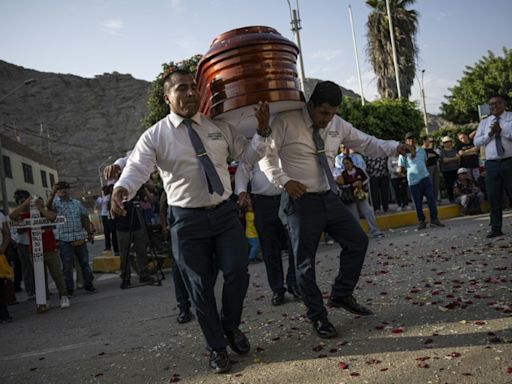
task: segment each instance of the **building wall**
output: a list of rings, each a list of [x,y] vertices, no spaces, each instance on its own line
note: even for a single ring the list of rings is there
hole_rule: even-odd
[[[12,209],[16,206],[13,196],[16,189],[24,189],[28,191],[33,195],[41,196],[46,200],[52,190],[53,183],[58,181],[58,173],[56,169],[47,165],[41,163],[14,152],[4,147],[2,150],[2,155],[10,159],[12,178],[5,176],[7,194],[9,203],[9,208]],[[24,163],[32,167],[33,183],[29,183],[25,181],[23,167],[22,163]],[[42,170],[46,172],[46,187],[43,186],[41,171]],[[53,174],[53,180],[49,177]],[[0,195],[0,201],[2,198],[1,193]]]

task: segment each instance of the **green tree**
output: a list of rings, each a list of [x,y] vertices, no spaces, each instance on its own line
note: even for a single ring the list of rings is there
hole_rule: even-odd
[[[383,139],[392,139],[401,141],[407,132],[411,131],[419,134],[424,126],[422,114],[418,109],[415,103],[402,99],[386,99],[361,105],[360,99],[351,98],[345,97],[338,112],[343,118],[351,123],[357,128],[367,133]]]
[[[190,58],[177,63],[171,62],[162,64],[162,72],[158,74],[156,78],[152,83],[148,92],[147,106],[149,111],[142,121],[145,126],[151,126],[166,116],[169,112],[169,106],[163,101],[163,80],[167,73],[174,68],[181,68],[186,69],[195,74],[197,69],[197,65],[203,56],[198,54]]]
[[[375,73],[378,79],[377,86],[381,98],[394,98],[398,97],[389,28],[389,24],[385,0],[367,0],[366,4],[372,8],[372,12],[368,15],[367,30],[368,47],[367,51]],[[417,31],[418,19],[417,11],[405,8],[413,4],[416,0],[389,0],[393,24],[396,50],[399,70],[400,86],[402,97],[409,98],[416,73],[416,60],[418,53],[415,36]]]
[[[501,94],[512,98],[512,50],[503,47],[503,57],[495,55],[493,52],[489,51],[487,56],[483,56],[474,66],[466,66],[462,77],[454,87],[450,88],[451,95],[446,96],[447,102],[441,105],[442,117],[449,121],[458,124],[463,124],[471,122],[476,122],[479,120],[478,109],[478,105],[485,104],[492,94]]]

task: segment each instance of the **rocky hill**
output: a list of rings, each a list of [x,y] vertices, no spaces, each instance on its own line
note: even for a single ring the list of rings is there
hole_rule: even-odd
[[[0,96],[1,98],[28,79],[35,79],[33,83],[21,87],[0,102],[0,132],[14,139],[18,136],[21,143],[48,155],[57,165],[60,178],[71,181],[81,191],[89,191],[93,194],[98,193],[99,187],[98,169],[111,155],[113,160],[121,156],[132,147],[145,128],[140,122],[147,112],[146,100],[150,83],[146,81],[135,79],[130,74],[108,73],[90,78],[83,78],[75,75],[40,72],[11,64],[0,60]],[[309,95],[318,79],[306,79],[306,94]],[[353,91],[342,89],[345,96],[353,97],[357,96]]]

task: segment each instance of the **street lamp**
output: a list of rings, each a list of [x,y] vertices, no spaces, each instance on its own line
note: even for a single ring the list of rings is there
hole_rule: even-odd
[[[425,129],[427,134],[429,133],[428,130],[428,119],[427,114],[425,97],[424,82],[424,77],[425,69],[422,69],[422,72],[421,81],[419,81],[420,90],[422,99],[423,113]]]
[[[303,55],[302,51],[299,31],[301,30],[299,7],[298,0],[296,2],[297,9],[292,9],[291,5],[289,0],[287,0],[289,7],[290,11],[291,23],[292,27],[291,29],[294,34],[295,39],[299,52],[298,61],[298,66],[299,78],[302,91],[305,93],[305,77],[303,59]]]
[[[98,174],[100,182],[101,187],[103,187],[103,176],[101,170],[102,167],[111,159],[112,159],[113,155],[110,155],[109,157],[100,164],[99,164],[97,168],[98,168]]]
[[[1,135],[0,137],[0,186],[2,195],[3,211],[5,215],[9,215],[9,208],[7,191],[6,186],[5,174],[3,158],[2,150],[2,146]],[[9,92],[0,98],[0,102],[2,101],[12,94],[17,90],[22,87],[33,83],[37,80],[33,79],[27,79],[13,89]]]

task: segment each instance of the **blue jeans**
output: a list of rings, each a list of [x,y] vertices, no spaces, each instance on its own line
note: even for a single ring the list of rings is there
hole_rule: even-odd
[[[281,195],[274,196],[252,195],[252,200],[255,218],[254,216],[255,226],[258,234],[268,279],[269,285],[273,293],[281,294],[285,292],[284,281],[284,274],[282,258],[283,238],[286,240],[288,251],[288,269],[285,283],[289,286],[296,287],[296,277],[292,246],[289,237],[288,232],[282,223],[279,217],[279,212],[281,201]]]
[[[503,195],[503,189],[509,197],[512,196],[512,157],[500,160],[487,160],[485,163],[486,173],[485,180],[487,196],[489,201],[491,225],[492,229],[497,231],[501,231],[502,227]]]
[[[230,331],[237,329],[240,323],[245,295],[247,291],[249,280],[247,250],[247,244],[242,225],[238,217],[238,208],[233,202],[227,200],[213,209],[171,207],[172,224],[171,229],[172,248],[175,259],[183,276],[192,305],[209,349],[215,350],[225,348],[228,344],[224,334],[225,330]],[[223,274],[222,307],[219,315],[214,293],[214,289],[219,269]]]
[[[290,236],[295,257],[297,278],[297,283],[307,309],[307,317],[313,321],[327,317],[327,311],[324,305],[322,293],[316,283],[315,268],[315,258],[322,231],[328,234],[342,247],[338,272],[331,289],[331,297],[338,298],[351,295],[359,279],[368,245],[368,238],[354,217],[341,201],[339,197],[331,192],[324,194],[306,193],[296,200],[290,199],[285,210],[287,216]]]
[[[434,196],[433,189],[433,185],[430,177],[425,177],[424,179],[420,180],[420,182],[414,185],[409,186],[412,198],[415,206],[416,212],[417,217],[419,222],[425,222],[425,216],[423,212],[422,201],[423,203],[423,196],[427,197],[426,198],[430,213],[430,217],[431,221],[438,219],[438,215],[436,203]]]
[[[94,288],[93,283],[93,279],[94,277],[91,269],[89,265],[89,258],[87,244],[85,243],[79,246],[72,246],[70,242],[59,241],[60,256],[62,261],[64,278],[68,292],[73,292],[74,288],[73,269],[73,264],[74,256],[76,255],[81,268],[84,282],[84,289],[90,289]]]
[[[254,238],[247,238],[247,241],[249,245],[249,253],[248,255],[249,261],[253,261],[257,258],[260,247],[259,239],[256,237]]]

